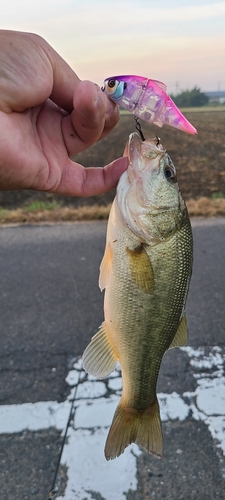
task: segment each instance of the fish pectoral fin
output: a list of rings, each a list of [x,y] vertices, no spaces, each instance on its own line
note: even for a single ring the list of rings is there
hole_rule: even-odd
[[[120,402],[116,410],[110,430],[106,441],[105,450],[105,456],[107,460],[114,459],[123,453],[126,447],[132,443],[135,443],[156,456],[161,457],[163,450],[163,442],[160,417],[158,401],[143,413],[139,413],[137,410],[123,406],[122,402]]]
[[[109,243],[107,245],[100,267],[99,286],[100,290],[103,291],[106,287],[108,283],[109,278],[112,264],[112,249]]]
[[[179,324],[178,329],[170,346],[169,349],[176,347],[181,347],[186,345],[188,341],[188,333],[186,316],[185,314],[181,319]]]
[[[151,262],[149,257],[143,245],[141,245],[134,249],[126,248],[129,260],[131,275],[133,280],[137,287],[145,293],[152,294],[154,293],[154,274]]]
[[[98,378],[105,378],[116,368],[117,359],[109,340],[106,331],[105,322],[103,322],[98,331],[93,337],[91,341],[85,350],[83,356],[83,367],[85,371],[94,376]]]

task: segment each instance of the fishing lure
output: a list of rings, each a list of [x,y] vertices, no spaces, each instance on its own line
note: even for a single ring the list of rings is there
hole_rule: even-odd
[[[197,134],[197,131],[183,115],[170,97],[166,93],[167,88],[165,84],[159,81],[150,79],[145,77],[130,75],[125,75],[123,76],[114,76],[105,79],[102,89],[113,101],[123,108],[133,113],[137,117],[150,123],[153,123],[161,127],[165,124],[179,129],[190,134]]]

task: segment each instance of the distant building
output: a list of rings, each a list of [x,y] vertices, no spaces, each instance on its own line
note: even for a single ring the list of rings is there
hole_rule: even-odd
[[[209,102],[216,102],[222,104],[224,104],[225,102],[225,91],[212,91],[208,92],[207,91],[203,92],[209,97]]]

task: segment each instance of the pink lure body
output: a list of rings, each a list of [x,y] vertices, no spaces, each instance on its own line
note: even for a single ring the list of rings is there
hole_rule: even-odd
[[[104,80],[104,84],[102,88],[111,99],[123,108],[131,112],[136,116],[150,123],[153,123],[161,127],[165,124],[179,129],[190,134],[197,134],[197,131],[179,110],[171,98],[166,93],[167,88],[164,83],[156,80],[152,80],[145,77],[128,75],[116,76],[110,77]]]

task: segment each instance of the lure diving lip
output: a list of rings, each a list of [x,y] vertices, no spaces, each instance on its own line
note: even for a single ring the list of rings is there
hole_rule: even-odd
[[[102,89],[113,101],[123,108],[131,112],[136,116],[147,122],[157,124],[160,128],[165,124],[176,128],[190,134],[197,134],[197,130],[192,125],[184,116],[177,107],[171,98],[166,93],[167,88],[165,84],[159,81],[150,79],[146,77],[131,75],[123,75],[121,76],[113,76],[105,79]]]

